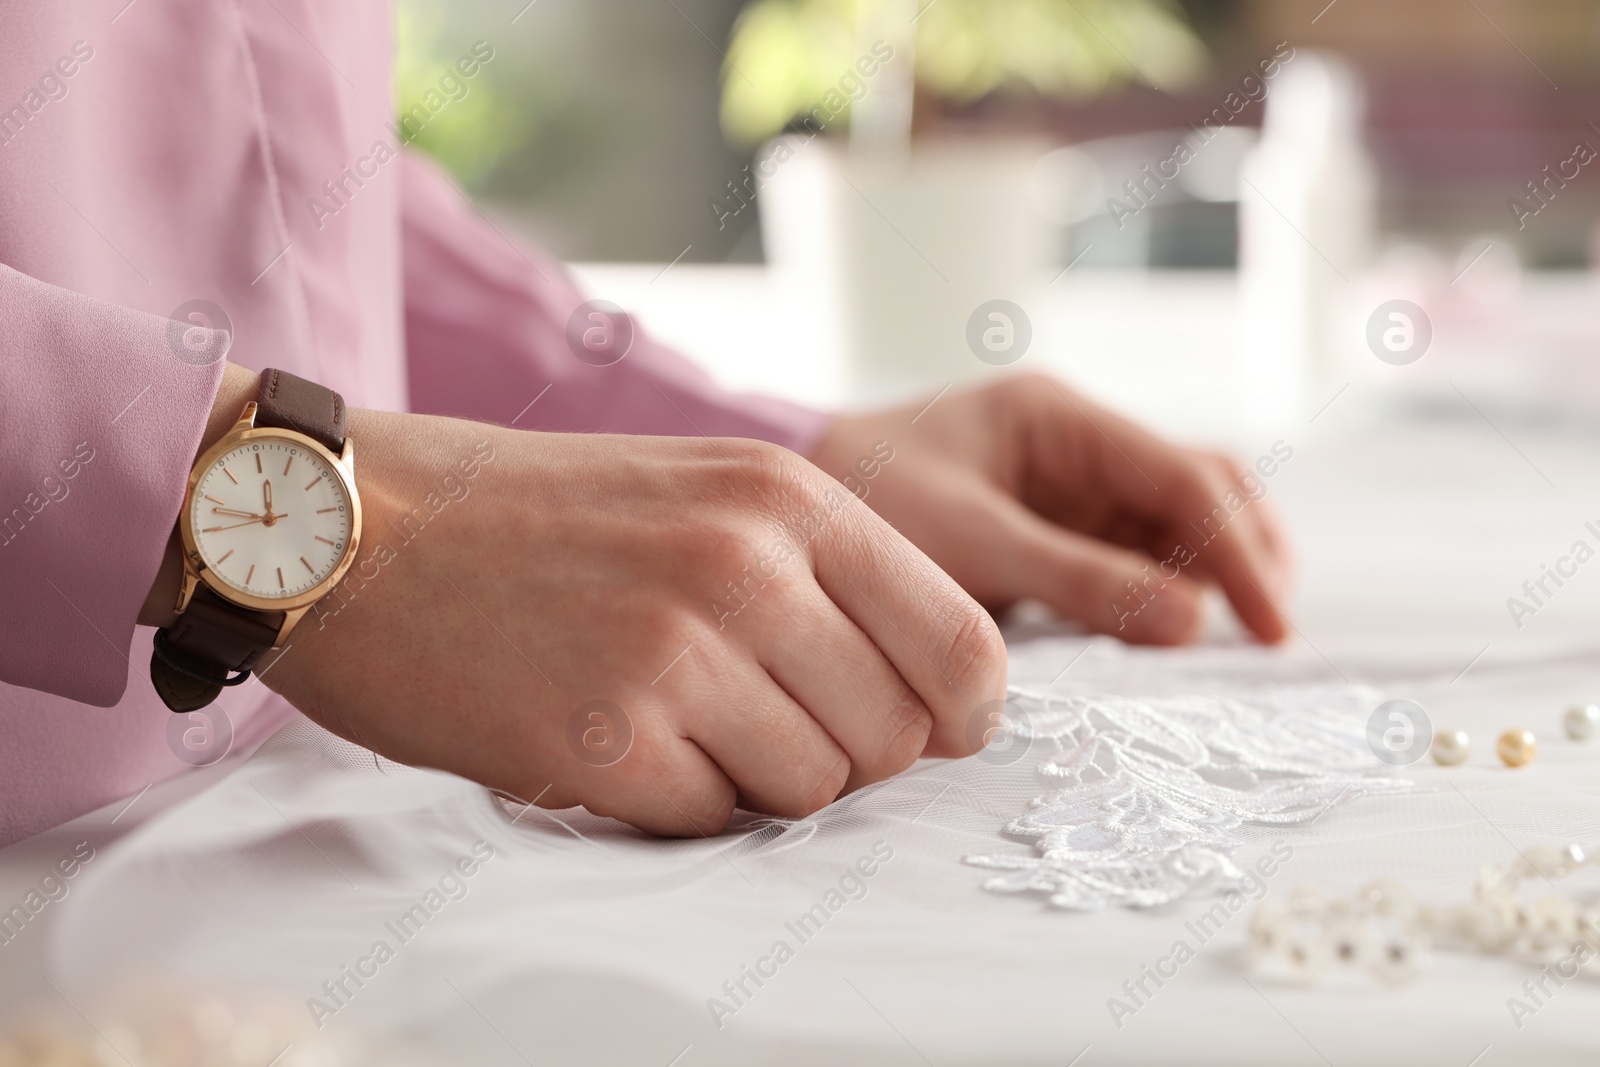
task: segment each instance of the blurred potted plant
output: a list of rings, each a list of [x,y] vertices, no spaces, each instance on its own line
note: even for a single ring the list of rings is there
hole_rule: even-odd
[[[1048,268],[1049,230],[1031,208],[1028,186],[1032,165],[1047,147],[1038,141],[995,133],[957,138],[938,133],[937,112],[997,94],[1081,99],[1140,79],[1169,90],[1199,76],[1206,56],[1176,0],[751,0],[736,21],[723,70],[722,125],[730,141],[759,148],[752,166],[710,206],[720,221],[758,199],[769,261],[786,284],[800,285],[823,321],[818,341],[842,352],[847,379],[858,394],[879,395],[970,377],[983,369],[966,346],[966,320],[978,304],[996,297],[1018,301]]]
[[[526,142],[529,133],[519,114],[481,73],[497,55],[486,40],[474,45],[452,40],[447,13],[435,4],[403,0],[396,9],[394,81],[396,116],[391,130],[397,151],[400,143],[412,145],[437,159],[461,181],[474,185]]]

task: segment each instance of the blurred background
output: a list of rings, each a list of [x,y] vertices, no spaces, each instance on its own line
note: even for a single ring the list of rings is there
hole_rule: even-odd
[[[1593,280],[1600,187],[1600,3],[1595,0],[750,0],[401,0],[398,97],[403,112],[479,39],[495,50],[467,98],[436,115],[414,142],[449,166],[495,218],[574,263],[582,280],[737,387],[776,391],[817,404],[869,403],[1019,369],[1046,369],[1180,436],[1223,441],[1303,422],[1349,387],[1391,406],[1473,405],[1511,419],[1585,419],[1600,410]]]

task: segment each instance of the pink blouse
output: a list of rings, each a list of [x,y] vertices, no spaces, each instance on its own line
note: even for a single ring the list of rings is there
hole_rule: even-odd
[[[221,309],[233,327],[228,359],[256,370],[273,365],[327,384],[356,406],[456,415],[533,429],[758,437],[806,451],[821,431],[824,417],[774,401],[727,397],[686,360],[641,336],[621,362],[601,368],[577,360],[566,342],[568,320],[583,300],[559,264],[506,236],[459,195],[442,171],[401,147],[391,124],[389,10],[385,0],[87,0],[83,4],[11,3],[0,14],[0,676],[0,844],[10,843],[187,770],[167,741],[171,716],[149,685],[150,632],[134,624],[180,510],[184,485],[222,370],[186,344],[168,316],[197,300]],[[235,729],[234,749],[259,742],[294,711],[255,680],[217,701]]]

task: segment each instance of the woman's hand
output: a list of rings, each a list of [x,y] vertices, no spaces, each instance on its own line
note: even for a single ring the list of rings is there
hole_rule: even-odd
[[[332,595],[302,621],[283,654],[263,668],[263,681],[324,727],[400,762],[449,770],[548,807],[583,806],[661,834],[711,833],[724,826],[735,804],[790,817],[807,816],[845,791],[895,774],[921,755],[964,756],[976,747],[969,727],[985,704],[1005,696],[1005,650],[990,616],[950,578],[870,509],[793,452],[755,442],[530,433],[451,419],[353,411],[349,423],[365,517],[358,561]]]
[[[932,404],[839,419],[811,458],[841,480],[980,601],[996,610],[1025,597],[1042,601],[1067,618],[1136,643],[1177,644],[1195,638],[1201,623],[1202,586],[1219,584],[1245,625],[1266,642],[1279,642],[1287,633],[1286,621],[1274,606],[1287,587],[1289,564],[1285,538],[1265,495],[1265,479],[1221,455],[1175,447],[1043,376],[1027,376],[940,398]],[[880,441],[894,459],[862,464]]]

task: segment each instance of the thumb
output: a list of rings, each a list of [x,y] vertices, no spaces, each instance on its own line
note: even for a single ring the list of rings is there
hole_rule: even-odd
[[[1130,643],[1168,645],[1187,643],[1197,636],[1203,620],[1203,584],[1172,571],[1170,577],[1157,562],[1144,554],[1058,527],[1018,504],[1013,519],[1017,541],[1015,556],[1026,584],[1014,594],[1042,601],[1063,617],[1078,621],[1095,631],[1116,636]]]

